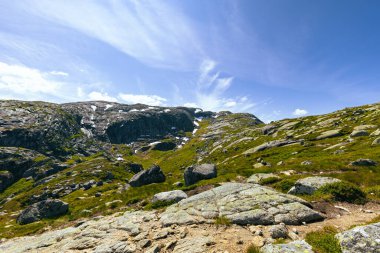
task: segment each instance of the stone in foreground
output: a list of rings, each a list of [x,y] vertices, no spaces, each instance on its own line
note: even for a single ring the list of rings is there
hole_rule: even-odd
[[[46,199],[48,200],[41,201],[34,204],[30,206],[23,211],[21,213],[17,219],[17,223],[21,224],[22,225],[32,223],[36,221],[40,220],[44,218],[51,218],[59,216],[65,214],[68,210],[69,207],[68,204],[60,200],[52,199]]]
[[[311,245],[302,240],[297,240],[299,241],[294,241],[289,243],[283,244],[268,244],[261,248],[260,252],[263,253],[311,253],[315,252],[312,249]]]
[[[301,224],[304,222],[312,222],[322,220],[323,216],[317,212],[312,210],[307,202],[297,197],[291,195],[280,193],[270,188],[255,184],[231,183],[227,183],[221,186],[190,197],[179,202],[167,208],[165,212],[161,214],[160,222],[165,226],[169,226],[173,224],[184,224],[213,223],[217,217],[225,217],[235,224],[245,225],[249,224],[258,225],[267,225],[283,223],[291,225]]]
[[[151,168],[150,169],[141,171],[133,176],[130,180],[129,183],[132,187],[138,187],[154,183],[160,183],[164,182],[166,178],[161,169],[159,166],[156,165]]]
[[[354,253],[361,252],[372,253],[376,253],[380,252],[380,223],[371,224],[366,226],[361,226],[348,230],[336,235],[342,249],[342,253]]]
[[[185,184],[188,186],[196,183],[201,180],[215,178],[217,175],[217,170],[215,165],[213,164],[202,164],[200,165],[190,166],[185,170],[184,175]]]
[[[179,202],[179,201],[188,197],[186,193],[181,190],[172,190],[174,191],[170,191],[158,193],[154,195],[152,201],[153,203],[161,201],[162,202]]]
[[[295,186],[292,187],[288,192],[288,194],[306,194],[310,195],[323,186],[334,183],[341,182],[341,180],[335,178],[327,177],[308,177],[296,181]]]

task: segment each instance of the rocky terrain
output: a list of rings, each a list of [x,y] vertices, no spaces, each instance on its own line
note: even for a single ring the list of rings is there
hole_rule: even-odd
[[[98,101],[60,104],[0,100],[0,239],[0,252],[317,252],[380,252],[380,103],[345,109],[324,115],[282,120],[265,124],[251,114],[223,112],[206,112],[195,108],[175,107],[154,107],[143,105],[127,105]]]

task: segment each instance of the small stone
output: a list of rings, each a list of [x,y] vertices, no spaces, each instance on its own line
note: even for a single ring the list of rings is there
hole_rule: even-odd
[[[97,192],[96,194],[95,192],[95,197],[101,197],[103,195],[99,192]]]
[[[275,225],[271,226],[270,230],[269,228],[270,236],[274,239],[283,238],[287,238],[288,236],[288,231],[285,225],[285,224],[281,223],[283,224]]]
[[[150,246],[151,244],[151,240],[147,239],[145,239],[138,241],[138,242],[137,244],[139,248],[145,248]]]

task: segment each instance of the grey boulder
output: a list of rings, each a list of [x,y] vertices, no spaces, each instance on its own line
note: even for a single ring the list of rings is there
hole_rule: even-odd
[[[165,182],[166,178],[162,171],[160,167],[156,165],[153,166],[153,167],[147,170],[140,171],[140,172],[136,174],[129,180],[129,184],[133,187],[138,187],[154,183],[160,183]]]
[[[306,194],[310,195],[323,186],[334,183],[339,182],[341,182],[341,180],[335,178],[327,177],[308,177],[306,178],[300,179],[296,181],[295,185],[288,191],[288,194]]]
[[[279,176],[275,174],[271,173],[257,173],[252,175],[247,179],[247,183],[260,184],[261,181],[266,179],[269,178],[279,178]]]
[[[179,202],[179,201],[188,197],[186,193],[181,190],[172,190],[174,191],[170,191],[158,193],[154,195],[152,201],[153,203],[158,202]]]
[[[339,130],[328,130],[330,131],[326,131],[322,133],[315,139],[320,140],[322,140],[323,139],[337,137],[342,135],[341,131]]]
[[[363,130],[354,130],[350,135],[350,137],[358,137],[365,136],[369,136],[369,133],[367,131]]]
[[[196,183],[201,180],[215,178],[217,175],[217,169],[215,165],[213,164],[203,164],[199,165],[191,166],[185,169],[184,175],[185,185],[191,185]]]
[[[263,253],[311,253],[315,252],[312,249],[311,245],[302,240],[296,240],[298,241],[293,241],[289,243],[283,244],[268,244],[261,248],[260,252]]]
[[[380,252],[380,223],[377,223],[368,225],[356,227],[338,234],[336,236],[342,249],[342,253],[354,253],[361,252],[372,253],[376,253]]]
[[[32,223],[36,221],[40,220],[44,218],[51,218],[59,216],[64,214],[68,212],[69,206],[68,204],[60,200],[54,199],[48,199],[36,203],[30,206],[21,212],[17,219],[17,223],[22,224],[20,225]]]

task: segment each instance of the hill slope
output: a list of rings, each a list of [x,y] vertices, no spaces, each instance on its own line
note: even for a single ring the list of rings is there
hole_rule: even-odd
[[[209,189],[228,181],[243,182],[254,173],[274,173],[259,183],[285,193],[300,179],[316,175],[336,178],[355,185],[365,194],[372,204],[380,200],[380,140],[380,104],[375,104],[345,109],[324,115],[282,120],[265,124],[251,114],[222,112],[218,113],[206,112],[192,108],[167,108],[99,102],[84,102],[59,105],[41,102],[0,101],[0,237],[7,238],[34,233],[74,223],[79,219],[111,214],[126,210],[139,209],[149,210],[161,207],[150,202],[155,193],[177,189],[184,190],[189,196]],[[69,212],[56,218],[45,219],[26,225],[17,224],[16,219],[26,207],[47,199],[59,199],[69,204]],[[128,182],[138,171],[133,170],[140,164],[146,169],[155,164],[159,166],[165,176],[165,182],[146,185],[132,188]],[[202,163],[215,164],[217,168],[217,177],[186,186],[183,179],[184,170],[189,166]],[[323,192],[312,195],[300,195],[303,199],[320,203],[326,200],[356,202],[351,199],[337,199],[337,195],[330,192]],[[351,163],[361,158],[370,160],[374,164]]]

